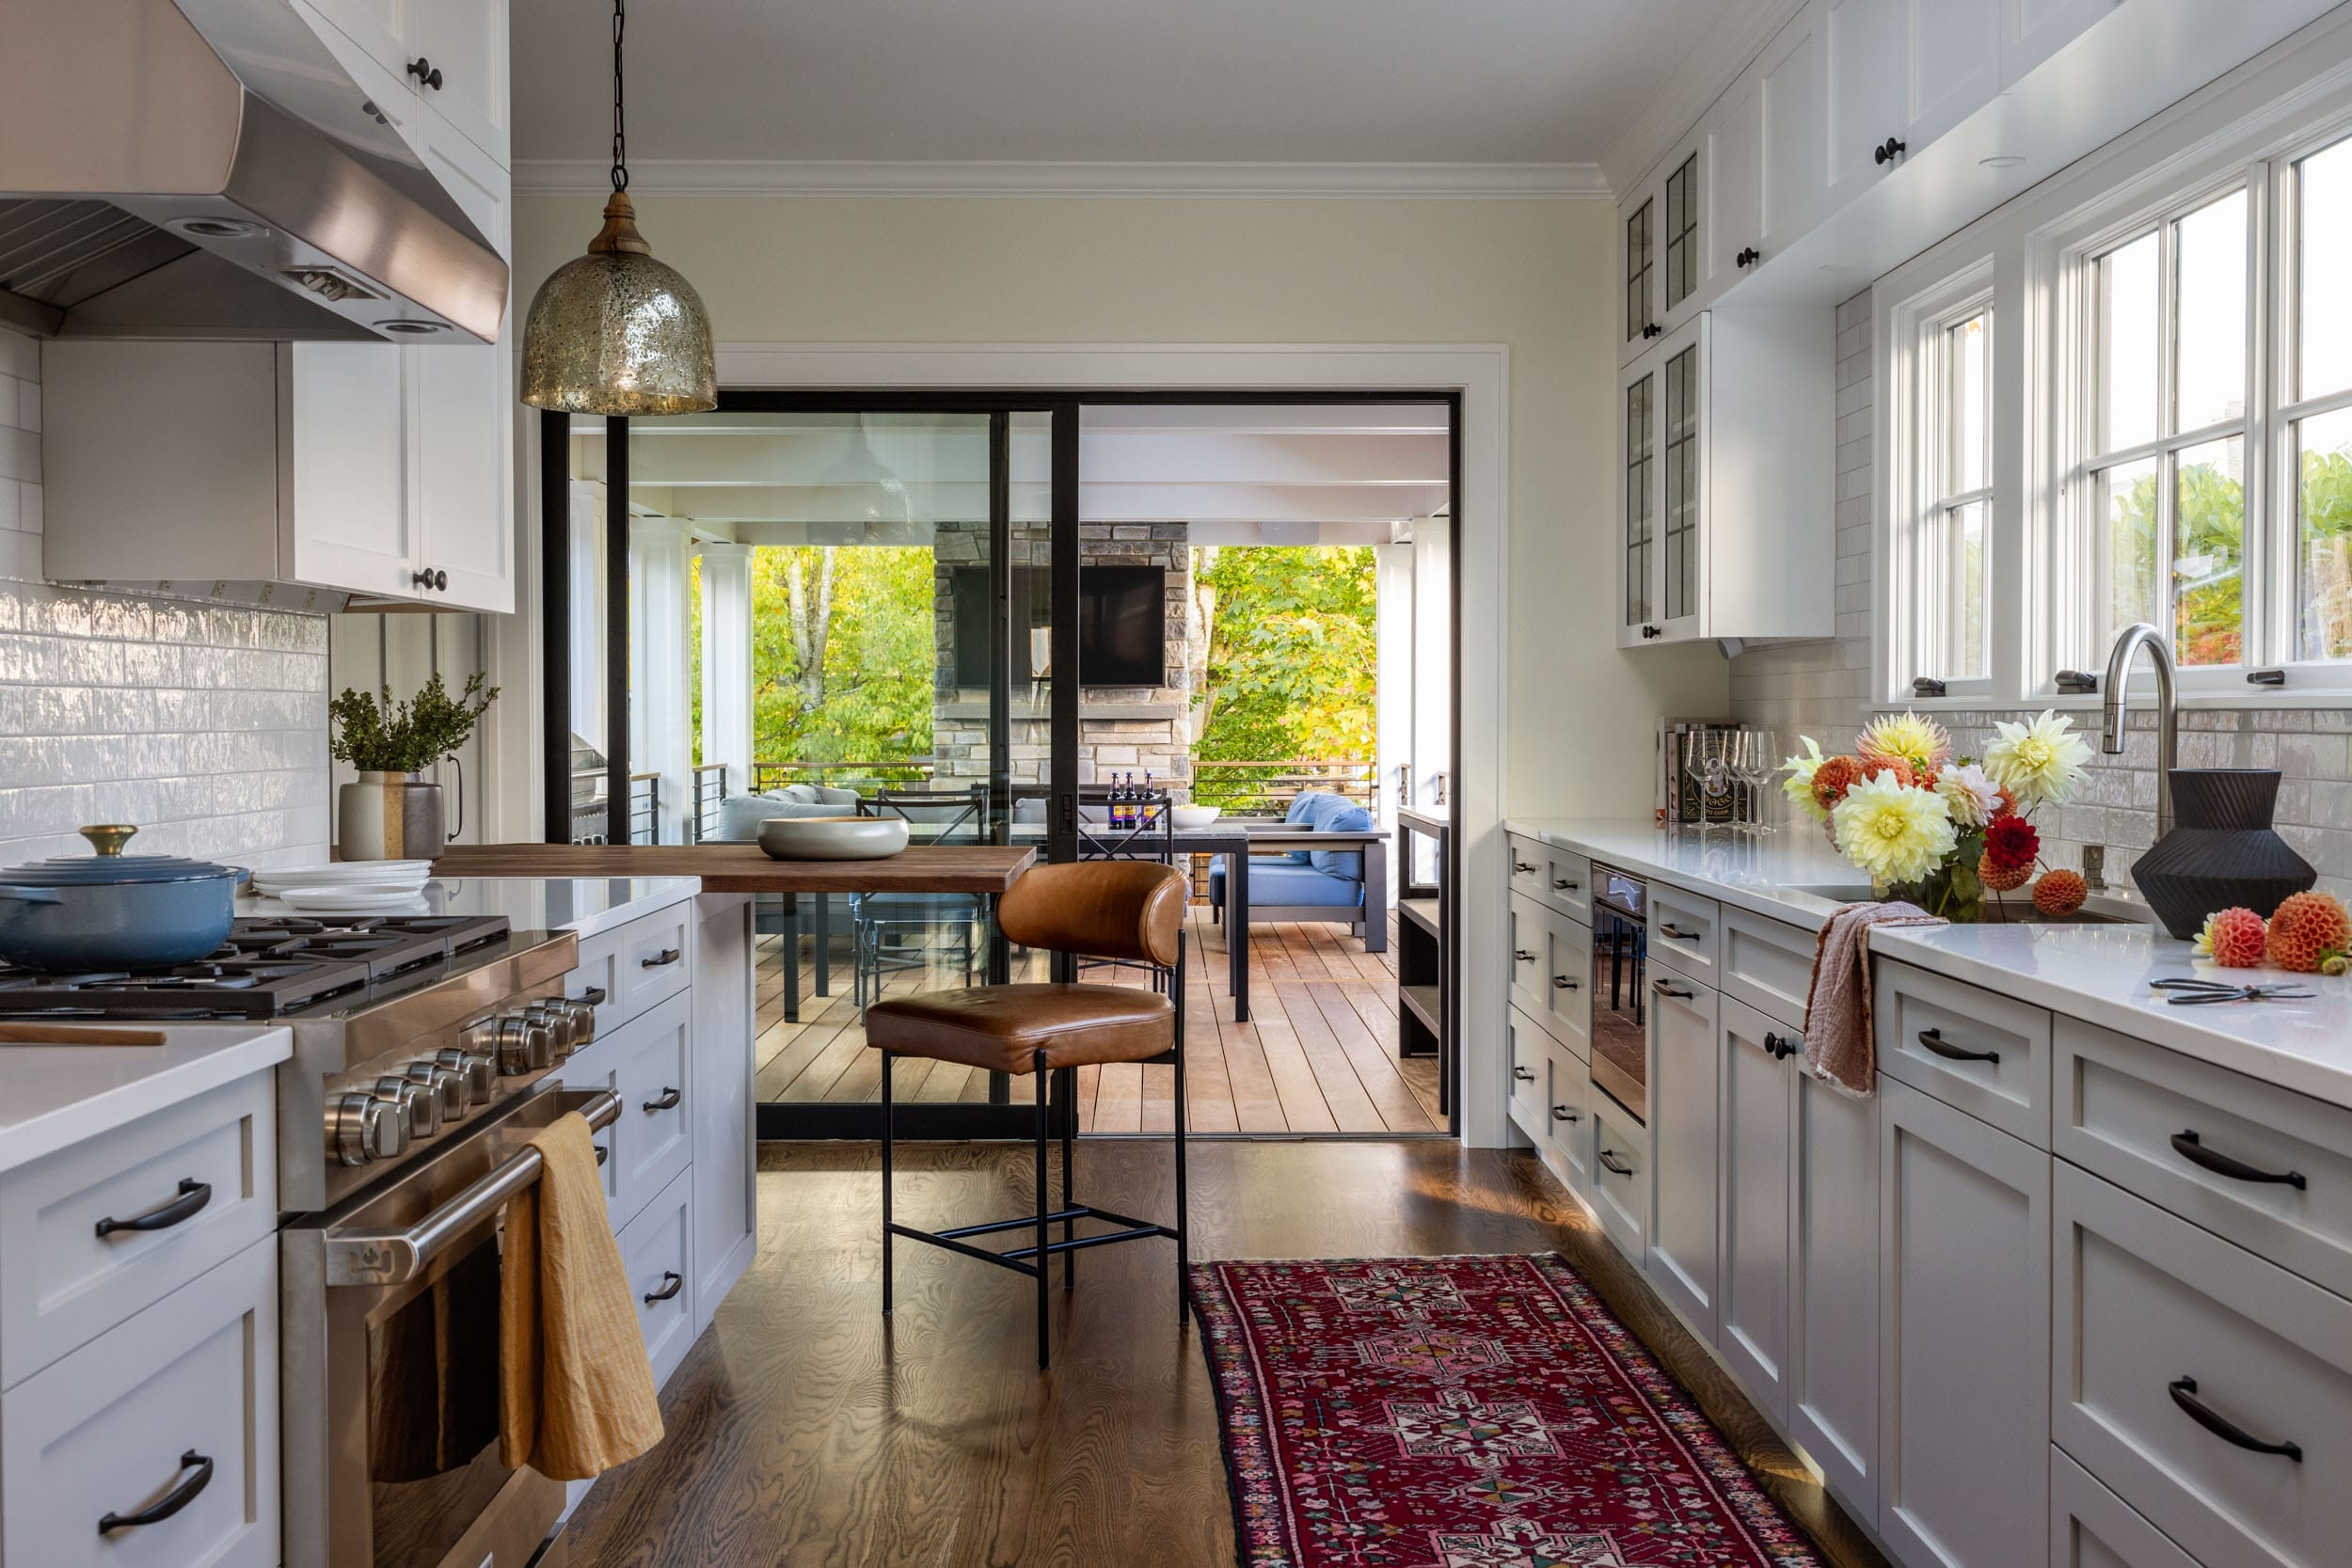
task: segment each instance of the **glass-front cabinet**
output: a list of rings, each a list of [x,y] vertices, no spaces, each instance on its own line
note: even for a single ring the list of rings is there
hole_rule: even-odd
[[[1705,537],[1708,506],[1707,317],[1701,314],[1679,330],[1665,335],[1622,373],[1620,404],[1622,456],[1619,487],[1619,644],[1632,645],[1704,635]]]
[[[1713,203],[1719,198],[1708,173],[1713,144],[1697,131],[1664,158],[1619,209],[1622,280],[1621,365],[1645,353],[1705,309],[1729,277],[1710,253]]]
[[[1645,194],[1622,218],[1624,268],[1624,356],[1629,357],[1658,334],[1656,230],[1658,223],[1658,198]]]

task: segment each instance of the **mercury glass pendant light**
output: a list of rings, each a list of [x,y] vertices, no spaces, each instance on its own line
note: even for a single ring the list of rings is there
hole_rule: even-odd
[[[627,183],[623,79],[624,0],[613,5],[613,82],[612,194],[605,206],[602,226],[582,255],[561,267],[541,285],[530,308],[524,329],[522,400],[544,409],[608,416],[671,415],[707,411],[716,407],[716,377],[712,338],[703,302],[683,275],[655,258],[636,227]]]

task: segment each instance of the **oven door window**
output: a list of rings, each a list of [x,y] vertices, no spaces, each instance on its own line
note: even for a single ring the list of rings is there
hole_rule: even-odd
[[[371,1568],[436,1568],[506,1482],[510,1472],[500,1461],[500,1230],[493,1225],[431,1281],[368,1325],[369,1473],[374,1548]]]
[[[1597,904],[1594,911],[1594,997],[1591,1042],[1593,1079],[1636,1118],[1646,1120],[1646,932],[1645,927]]]

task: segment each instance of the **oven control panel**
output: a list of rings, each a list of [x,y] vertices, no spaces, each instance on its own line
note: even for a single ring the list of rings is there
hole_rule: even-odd
[[[326,1135],[328,1159],[346,1167],[396,1158],[541,1077],[595,1038],[595,1008],[588,1003],[556,996],[522,1001],[468,1020],[453,1032],[458,1043],[422,1050],[405,1060],[378,1061],[334,1087],[327,1100]]]

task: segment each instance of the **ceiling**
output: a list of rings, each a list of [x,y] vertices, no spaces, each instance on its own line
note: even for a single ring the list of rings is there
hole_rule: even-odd
[[[628,13],[628,144],[632,161],[1449,164],[1597,164],[1710,33],[1742,11],[1740,0],[644,0]],[[582,0],[514,0],[514,153],[518,163],[604,158],[610,142],[610,8]]]
[[[1443,404],[1388,403],[1301,405],[1088,406],[1080,438],[1080,517],[1089,522],[1120,524],[1187,521],[1194,544],[1383,544],[1408,536],[1415,520],[1444,511],[1449,490],[1449,412]],[[935,520],[978,521],[988,516],[988,423],[986,415],[722,413],[631,422],[629,493],[638,515],[677,518],[704,536],[756,545],[930,545]],[[1051,516],[1050,427],[1042,415],[1014,415],[1009,434],[1009,515],[1018,523]],[[603,479],[605,421],[582,417],[572,423],[580,476]]]

